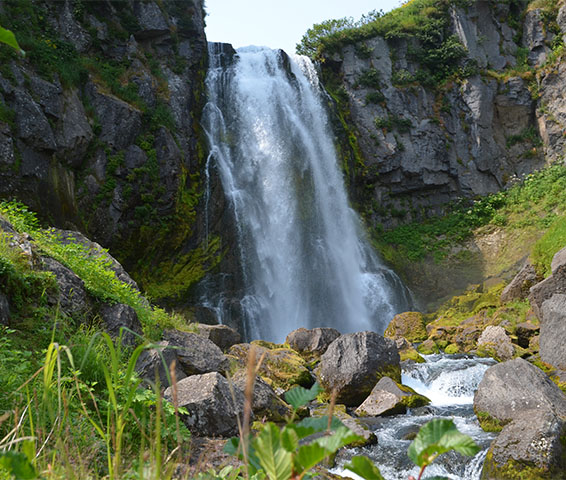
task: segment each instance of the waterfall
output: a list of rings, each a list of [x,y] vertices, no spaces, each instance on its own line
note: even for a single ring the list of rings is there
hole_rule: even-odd
[[[394,273],[380,263],[369,245],[358,217],[349,205],[318,78],[312,63],[305,57],[288,57],[283,51],[252,47],[239,49],[232,60],[222,44],[209,44],[210,65],[207,78],[208,102],[204,110],[203,123],[209,141],[211,154],[236,220],[242,269],[243,292],[240,299],[244,334],[248,339],[257,338],[282,342],[287,333],[299,327],[329,326],[344,332],[372,330],[382,333],[393,315],[409,306],[407,291]]]

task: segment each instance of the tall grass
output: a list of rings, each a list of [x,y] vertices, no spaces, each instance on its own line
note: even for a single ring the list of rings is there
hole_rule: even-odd
[[[189,431],[178,420],[178,414],[187,412],[162,402],[158,384],[151,390],[140,389],[140,380],[135,373],[135,365],[142,351],[152,345],[141,345],[132,351],[123,349],[119,343],[115,344],[107,334],[91,336],[90,348],[102,348],[106,355],[98,358],[98,368],[102,370],[104,378],[102,385],[84,380],[73,353],[73,347],[51,342],[45,352],[41,367],[25,382],[10,394],[11,408],[0,416],[0,479],[2,470],[14,473],[26,468],[28,475],[16,478],[41,478],[66,479],[105,478],[112,480],[125,478],[162,479],[171,478],[174,468],[181,459],[182,445],[190,439]],[[7,462],[6,458],[17,459],[17,465]]]

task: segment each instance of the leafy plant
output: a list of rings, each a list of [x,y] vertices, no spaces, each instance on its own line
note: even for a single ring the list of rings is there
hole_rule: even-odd
[[[302,387],[297,387],[287,392],[285,397],[287,401],[293,408],[293,413],[287,424],[281,429],[271,422],[264,424],[258,434],[252,439],[243,439],[248,445],[242,445],[240,439],[235,437],[228,442],[225,449],[228,453],[235,454],[242,458],[247,457],[247,473],[252,476],[261,475],[262,471],[269,480],[310,479],[312,469],[346,445],[360,440],[360,437],[352,432],[337,419],[325,417],[307,418],[297,423],[292,422],[299,408],[315,398],[321,390],[316,382],[309,390]]]

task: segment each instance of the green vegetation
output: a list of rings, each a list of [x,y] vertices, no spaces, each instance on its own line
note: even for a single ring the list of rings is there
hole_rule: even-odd
[[[163,310],[152,307],[138,291],[118,279],[110,266],[110,261],[101,253],[95,254],[78,242],[62,242],[54,231],[41,228],[35,215],[22,204],[15,202],[0,202],[0,214],[8,220],[18,232],[25,232],[32,235],[35,248],[45,255],[52,257],[75,272],[84,282],[86,290],[97,299],[106,302],[127,304],[135,310],[147,335],[154,336],[159,334],[159,328],[180,324],[180,319],[166,314]],[[0,267],[6,275],[4,282],[10,296],[24,307],[26,303],[25,299],[34,294],[40,299],[44,298],[49,288],[54,286],[52,274],[33,270],[21,257],[16,256],[8,245],[5,235],[0,240]],[[21,303],[16,300],[21,297]]]
[[[375,124],[376,128],[381,129],[388,131],[396,130],[400,133],[405,133],[409,132],[412,126],[412,122],[408,119],[390,115],[386,118],[380,117],[375,118]]]
[[[540,270],[548,271],[550,260],[559,247],[564,231],[560,226],[564,221],[562,215],[566,214],[566,166],[557,164],[527,176],[507,190],[475,200],[471,205],[464,202],[453,205],[446,215],[403,225],[388,231],[377,228],[373,231],[376,244],[386,259],[394,261],[396,256],[400,255],[412,261],[418,261],[428,256],[440,260],[446,256],[454,245],[460,244],[471,237],[477,228],[488,225],[508,231],[524,229],[533,229],[540,232],[549,232],[539,247],[533,249],[533,259]],[[542,251],[542,245],[553,246],[548,250]]]
[[[475,72],[474,65],[460,65],[460,60],[465,58],[467,51],[456,37],[449,35],[449,8],[454,3],[447,0],[413,0],[386,14],[375,13],[358,22],[354,22],[350,19],[331,20],[315,25],[309,29],[297,46],[297,52],[322,60],[326,55],[339,52],[342,47],[349,44],[356,44],[356,51],[361,51],[361,58],[368,58],[367,47],[362,41],[379,35],[387,40],[400,40],[412,37],[418,41],[418,47],[408,46],[408,55],[422,66],[416,73],[413,80],[432,87],[436,87],[451,75],[468,76]],[[465,0],[457,1],[464,6],[469,3]]]

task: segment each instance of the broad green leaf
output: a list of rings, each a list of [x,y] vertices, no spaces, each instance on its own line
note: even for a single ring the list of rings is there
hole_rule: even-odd
[[[315,383],[310,389],[306,389],[302,387],[298,386],[292,389],[285,393],[285,398],[286,402],[290,404],[295,410],[302,406],[315,399],[321,389],[318,383]]]
[[[313,442],[320,445],[327,450],[330,454],[334,453],[344,446],[357,441],[364,440],[359,436],[357,435],[348,428],[344,426],[342,426],[337,429],[330,435],[327,435],[316,440]]]
[[[0,27],[0,42],[4,43],[12,47],[22,54],[26,53],[20,48],[20,47],[16,39],[14,33],[9,30],[5,29],[2,27]]]
[[[453,421],[448,419],[434,419],[423,426],[409,447],[408,454],[409,458],[416,464],[421,467],[429,464],[438,456],[449,451],[454,450],[464,455],[471,456],[476,454],[479,450],[479,448],[472,439],[468,436],[459,432]]]
[[[300,466],[300,472],[307,471],[317,465],[330,455],[331,453],[322,446],[313,442],[313,443],[301,446],[298,451],[295,457],[295,461],[298,466]]]
[[[300,447],[295,459],[301,467],[303,471],[308,471],[327,457],[333,454],[347,444],[360,440],[360,437],[347,428],[342,426],[332,433],[316,439],[309,444]]]
[[[224,446],[223,451],[229,455],[238,456],[238,458],[243,459],[243,453],[239,447],[240,443],[240,439],[237,437],[233,437],[228,440]],[[248,447],[248,464],[249,474],[252,475],[256,473],[261,467],[252,442]]]
[[[225,444],[223,448],[223,451],[228,454],[234,456],[238,455],[239,451],[239,438],[237,437],[231,437]]]
[[[328,427],[328,416],[322,417],[308,417],[304,419],[298,423],[294,425],[290,425],[289,427],[293,428],[297,433],[300,439],[306,438],[308,436],[320,432],[325,431]],[[335,430],[340,427],[344,426],[342,422],[337,418],[333,416],[331,423],[331,430]]]
[[[37,473],[33,465],[29,461],[25,454],[11,451],[9,451],[0,453],[0,466],[10,474],[14,476],[15,480],[31,480],[37,478]]]
[[[291,477],[292,471],[292,454],[282,447],[279,428],[275,424],[267,423],[254,441],[256,453],[261,466],[270,480],[287,480]]]
[[[356,474],[366,480],[384,480],[378,468],[366,457],[360,456],[356,456],[351,459],[350,463],[344,465],[344,468]]]
[[[284,448],[288,451],[294,453],[299,447],[299,437],[297,433],[294,429],[285,427],[281,432],[281,442]]]

